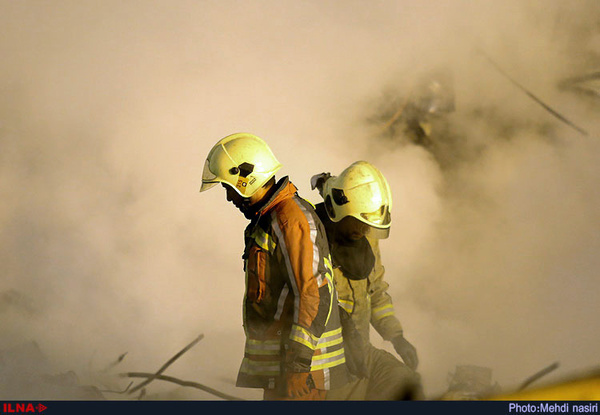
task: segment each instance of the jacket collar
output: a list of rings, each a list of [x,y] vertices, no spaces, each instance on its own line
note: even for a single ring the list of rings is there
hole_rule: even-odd
[[[274,190],[267,195],[264,201],[259,202],[260,204],[256,211],[256,217],[259,217],[267,213],[283,200],[290,198],[294,196],[298,190],[294,184],[289,181],[289,177],[285,176],[278,181],[274,186]]]

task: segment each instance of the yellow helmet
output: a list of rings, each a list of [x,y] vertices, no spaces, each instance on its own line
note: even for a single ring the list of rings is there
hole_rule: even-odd
[[[323,183],[322,194],[324,198],[326,211],[333,222],[338,222],[347,216],[351,216],[368,225],[378,229],[389,230],[391,223],[391,215],[392,199],[389,184],[381,172],[371,164],[365,161],[357,161],[344,170],[338,177],[334,176],[328,179]]]
[[[246,133],[237,133],[225,137],[216,143],[209,153],[203,169],[201,193],[219,183],[226,183],[244,198],[249,198],[268,181],[272,178],[281,167],[268,145],[259,137]]]

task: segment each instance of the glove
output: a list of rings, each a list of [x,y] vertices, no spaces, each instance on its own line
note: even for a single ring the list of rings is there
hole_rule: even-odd
[[[288,398],[299,398],[309,394],[311,390],[315,388],[315,385],[312,377],[309,372],[288,372],[286,376],[287,390],[286,390]]]
[[[418,363],[418,359],[416,349],[410,342],[403,337],[403,335],[399,335],[391,340],[395,350],[409,368],[416,370]]]
[[[331,177],[330,173],[321,173],[315,175],[311,177],[311,190],[318,189],[319,193],[323,196],[323,186],[326,181]]]
[[[367,378],[369,374],[366,359],[367,347],[362,337],[358,331],[348,312],[341,307],[339,307],[339,311],[346,358],[346,364],[350,372],[354,375],[360,378]]]

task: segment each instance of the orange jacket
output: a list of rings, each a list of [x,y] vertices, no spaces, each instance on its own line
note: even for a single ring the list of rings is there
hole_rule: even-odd
[[[258,212],[245,231],[244,265],[246,274],[246,289],[243,308],[244,326],[246,336],[245,355],[238,375],[237,386],[271,389],[284,388],[285,371],[305,372],[310,371],[317,389],[328,389],[341,386],[348,381],[337,303],[337,295],[333,283],[330,255],[324,228],[311,204],[298,196],[296,187],[286,177],[277,182],[275,191]]]

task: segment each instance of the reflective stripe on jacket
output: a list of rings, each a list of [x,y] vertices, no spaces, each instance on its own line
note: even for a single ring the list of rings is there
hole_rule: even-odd
[[[296,194],[297,189],[286,177],[276,184],[277,189],[245,231],[245,242],[244,263],[246,275],[246,289],[243,307],[243,317],[246,336],[245,355],[238,375],[237,386],[246,387],[276,388],[282,386],[284,371],[289,370],[303,370],[303,366],[294,366],[295,362],[305,363],[318,389],[328,389],[344,385],[348,380],[340,322],[336,305],[337,299],[325,231],[312,206]]]

